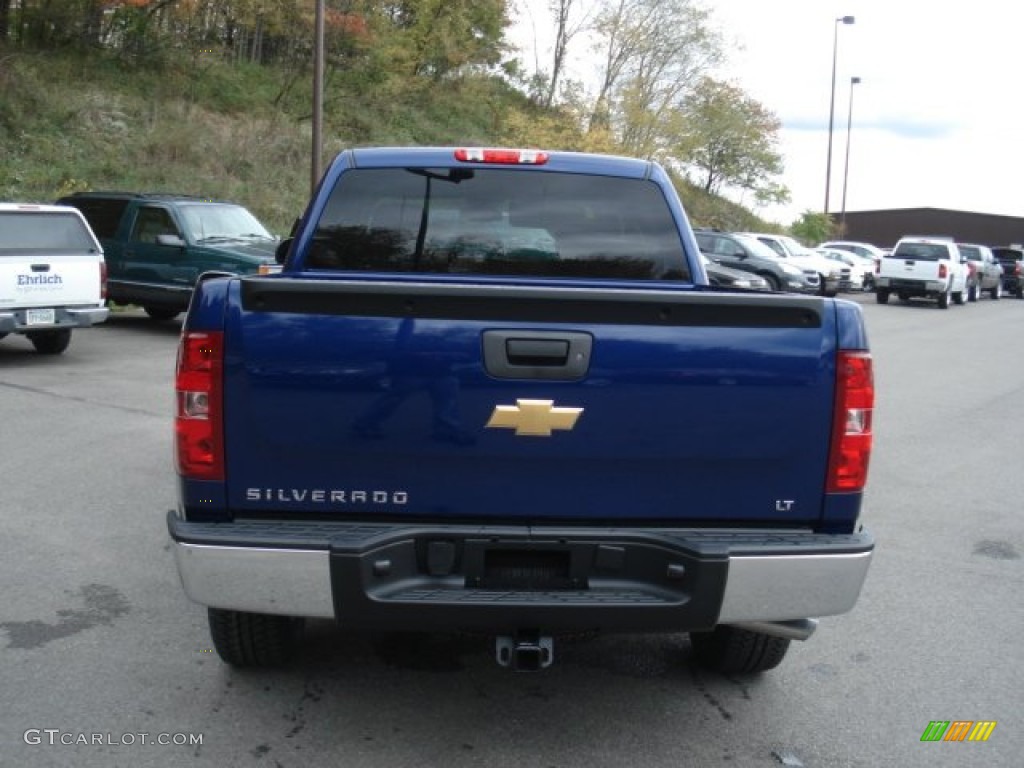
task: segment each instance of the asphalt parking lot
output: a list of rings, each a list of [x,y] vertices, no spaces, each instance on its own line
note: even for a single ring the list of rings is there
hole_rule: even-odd
[[[560,645],[555,666],[540,673],[511,673],[496,667],[487,637],[352,635],[324,622],[313,624],[297,663],[272,672],[238,672],[223,665],[211,650],[204,610],[184,598],[174,566],[163,517],[176,501],[171,455],[171,392],[178,323],[153,323],[137,312],[118,312],[103,326],[76,333],[65,356],[40,357],[23,338],[0,340],[0,419],[4,437],[0,507],[4,544],[0,567],[0,764],[15,766],[508,766],[907,766],[1017,766],[1024,751],[1024,514],[1021,509],[1024,432],[1017,410],[1024,399],[1024,333],[1024,300],[1004,299],[939,310],[927,303],[878,305],[866,294],[852,297],[864,308],[877,374],[876,442],[863,520],[877,536],[876,556],[860,601],[852,614],[825,619],[809,642],[794,645],[780,669],[753,678],[724,678],[692,666],[686,636],[580,638]],[[921,742],[926,727],[934,720],[997,722],[985,743]]]

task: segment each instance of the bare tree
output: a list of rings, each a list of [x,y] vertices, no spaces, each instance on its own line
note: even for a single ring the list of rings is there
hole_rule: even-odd
[[[555,21],[555,40],[552,63],[552,71],[543,105],[550,108],[554,102],[554,98],[563,69],[569,45],[576,36],[587,28],[592,12],[592,7],[575,20],[572,19],[574,9],[579,3],[575,0],[549,0],[548,7]]]
[[[704,74],[720,62],[722,56],[720,36],[709,26],[709,12],[698,6],[694,0],[613,0],[598,16],[596,27],[604,62],[601,80],[590,121],[591,128],[610,128],[614,122],[623,149],[635,154],[651,157],[666,146],[664,132],[670,114],[696,85]]]
[[[600,84],[596,96],[590,120],[590,130],[609,127],[611,110],[609,100],[627,65],[639,47],[639,34],[647,22],[657,0],[611,0],[598,14],[595,26],[599,39],[596,47],[603,55]]]

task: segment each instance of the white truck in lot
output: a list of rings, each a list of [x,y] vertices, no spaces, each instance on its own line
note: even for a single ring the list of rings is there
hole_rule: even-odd
[[[109,311],[105,306],[105,263],[102,249],[88,224],[80,212],[71,207],[0,202],[0,339],[12,333],[25,335],[39,353],[60,354],[69,346],[73,328],[87,327],[106,320]]]
[[[901,301],[908,301],[913,298],[935,299],[939,308],[947,309],[951,301],[963,305],[967,296],[968,270],[966,259],[952,238],[907,236],[900,239],[891,253],[881,259],[876,282],[876,299],[879,304],[886,304],[891,294],[896,294]]]

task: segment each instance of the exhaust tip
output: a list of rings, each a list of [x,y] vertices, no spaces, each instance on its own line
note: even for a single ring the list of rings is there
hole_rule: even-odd
[[[741,622],[730,624],[733,626],[750,631],[793,640],[803,641],[808,639],[814,632],[818,625],[818,619],[797,619],[785,621],[771,622],[763,621]]]

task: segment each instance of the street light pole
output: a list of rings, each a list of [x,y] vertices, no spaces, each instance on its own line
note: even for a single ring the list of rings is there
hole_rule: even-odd
[[[852,118],[852,110],[854,86],[861,83],[861,77],[851,77],[850,82],[850,88],[845,158],[841,210],[839,231],[840,237],[845,237],[845,224],[848,176],[851,138]]]
[[[828,152],[826,170],[824,213],[828,216],[829,210],[829,199],[831,176],[832,150],[834,121],[834,112],[836,81],[837,49],[839,24],[851,25],[856,21],[854,16],[845,16],[835,19],[833,50],[832,75],[828,137]]]

